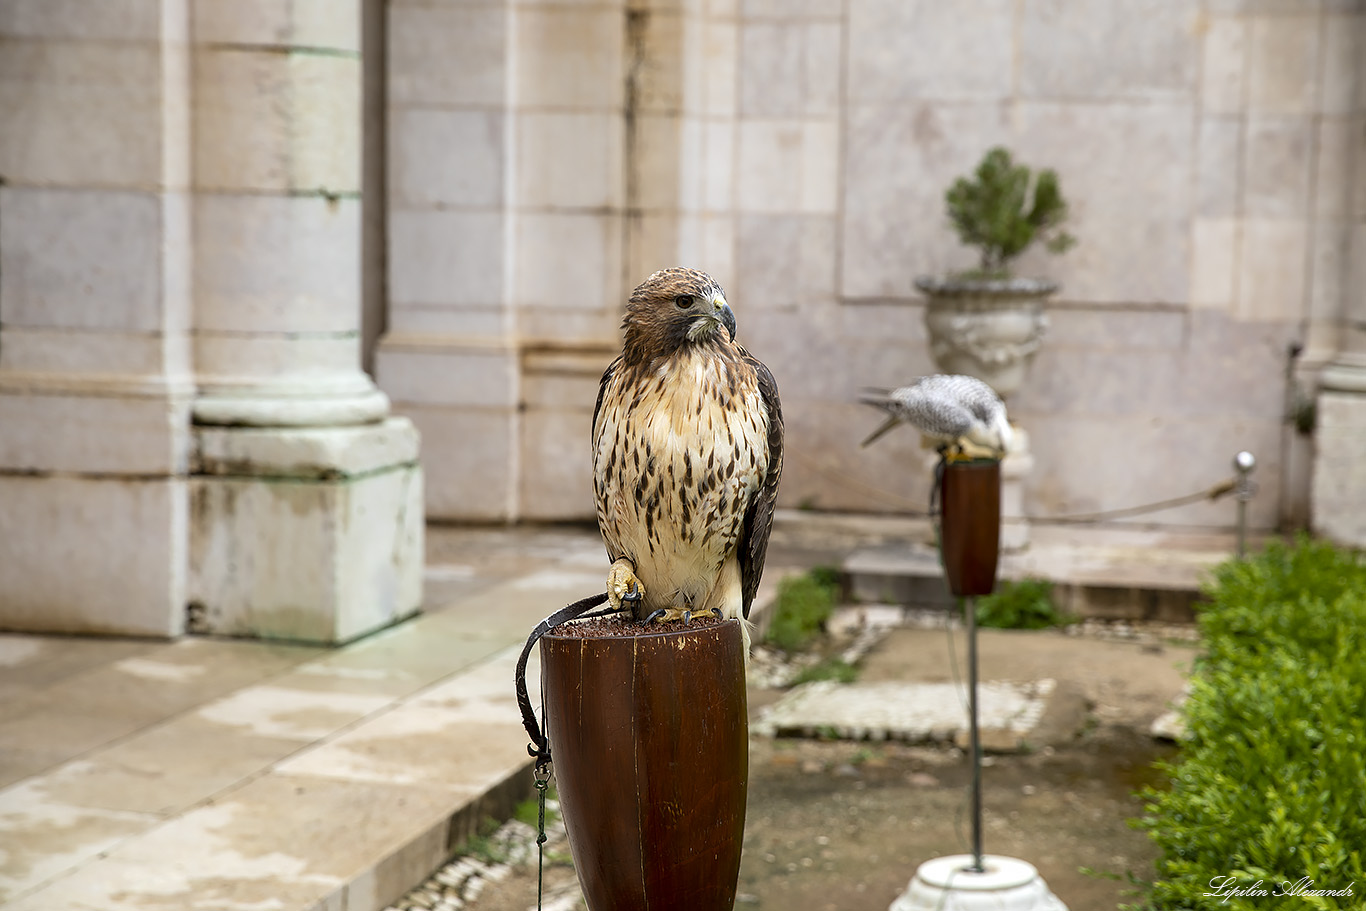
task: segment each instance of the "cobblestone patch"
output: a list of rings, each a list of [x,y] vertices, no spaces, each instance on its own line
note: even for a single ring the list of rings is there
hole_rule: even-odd
[[[536,827],[514,819],[504,823],[490,835],[466,846],[466,852],[450,861],[421,884],[387,907],[384,911],[461,911],[472,906],[487,887],[504,881],[515,872],[529,871],[534,877],[537,866]],[[547,811],[545,852],[547,856],[568,856],[568,840],[556,801],[547,800]],[[541,911],[573,911],[584,907],[577,881],[545,895]]]

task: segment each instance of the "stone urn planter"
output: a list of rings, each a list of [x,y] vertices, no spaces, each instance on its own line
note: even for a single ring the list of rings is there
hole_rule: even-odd
[[[705,620],[660,633],[634,623],[562,626],[541,639],[542,682],[558,795],[578,876],[589,911],[732,911],[736,894],[744,828],[748,773],[748,736],[743,644],[739,620]]]
[[[1048,319],[1043,310],[1043,301],[1058,290],[1059,284],[1048,280],[1021,278],[992,279],[919,277],[914,284],[927,298],[924,319],[935,364],[943,373],[972,375],[989,383],[1006,402],[1022,386],[1034,357],[1041,346],[1048,327]]]

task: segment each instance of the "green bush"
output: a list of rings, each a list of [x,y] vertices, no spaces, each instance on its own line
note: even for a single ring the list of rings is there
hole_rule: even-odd
[[[1171,777],[1170,791],[1145,790],[1146,813],[1136,822],[1163,851],[1142,909],[1264,909],[1287,899],[1320,909],[1361,909],[1366,888],[1366,630],[1366,565],[1357,556],[1302,537],[1292,547],[1275,542],[1260,557],[1220,566],[1206,592],[1212,601],[1199,618],[1209,654],[1196,670],[1184,712],[1189,735],[1178,761],[1162,767]],[[1273,897],[1307,878],[1316,890],[1353,889],[1353,896]],[[1239,889],[1262,889],[1266,896],[1218,894],[1212,880],[1230,876]]]
[[[1014,629],[1040,629],[1072,623],[1072,619],[1058,610],[1052,599],[1052,582],[1040,579],[1001,582],[992,594],[980,597],[976,603],[976,618],[979,626],[989,628]]]
[[[972,176],[958,178],[946,193],[947,210],[951,224],[963,243],[980,249],[980,274],[986,278],[1007,276],[1010,262],[1037,240],[1042,240],[1049,252],[1062,253],[1074,245],[1076,239],[1060,228],[1068,213],[1068,206],[1062,195],[1056,173],[1051,169],[1043,169],[1035,176],[1027,166],[1014,164],[1007,149],[995,146],[987,152]]]
[[[840,590],[839,571],[827,568],[816,568],[803,575],[785,579],[780,582],[773,617],[764,641],[786,651],[795,651],[804,648],[821,633],[837,602]]]

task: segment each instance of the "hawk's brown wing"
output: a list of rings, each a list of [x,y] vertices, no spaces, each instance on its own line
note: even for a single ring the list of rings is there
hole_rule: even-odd
[[[621,367],[623,358],[619,356],[610,363],[602,376],[592,418],[592,438],[595,451],[598,445],[598,421],[607,390],[617,372]],[[602,501],[604,477],[598,475],[599,467],[594,457],[594,490],[599,501],[597,507],[599,524],[610,559],[614,561],[620,558],[623,554],[612,552],[612,545],[608,539],[607,529],[604,523],[606,519],[606,506]]]
[[[760,583],[773,522],[778,488],[782,469],[784,428],[780,402],[776,381],[767,367],[741,347],[741,356],[757,373],[761,398],[768,412],[769,421],[767,438],[768,456],[768,469],[761,485],[746,510],[737,549],[743,592],[743,617],[748,617]]]

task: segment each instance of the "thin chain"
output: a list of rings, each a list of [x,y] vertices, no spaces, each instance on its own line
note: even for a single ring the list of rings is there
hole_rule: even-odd
[[[544,845],[547,839],[545,824],[547,793],[549,774],[548,770],[536,769],[535,786],[539,793],[538,828],[536,841],[538,848],[538,892],[537,911],[541,911],[543,898],[544,871],[543,867],[544,857]]]

